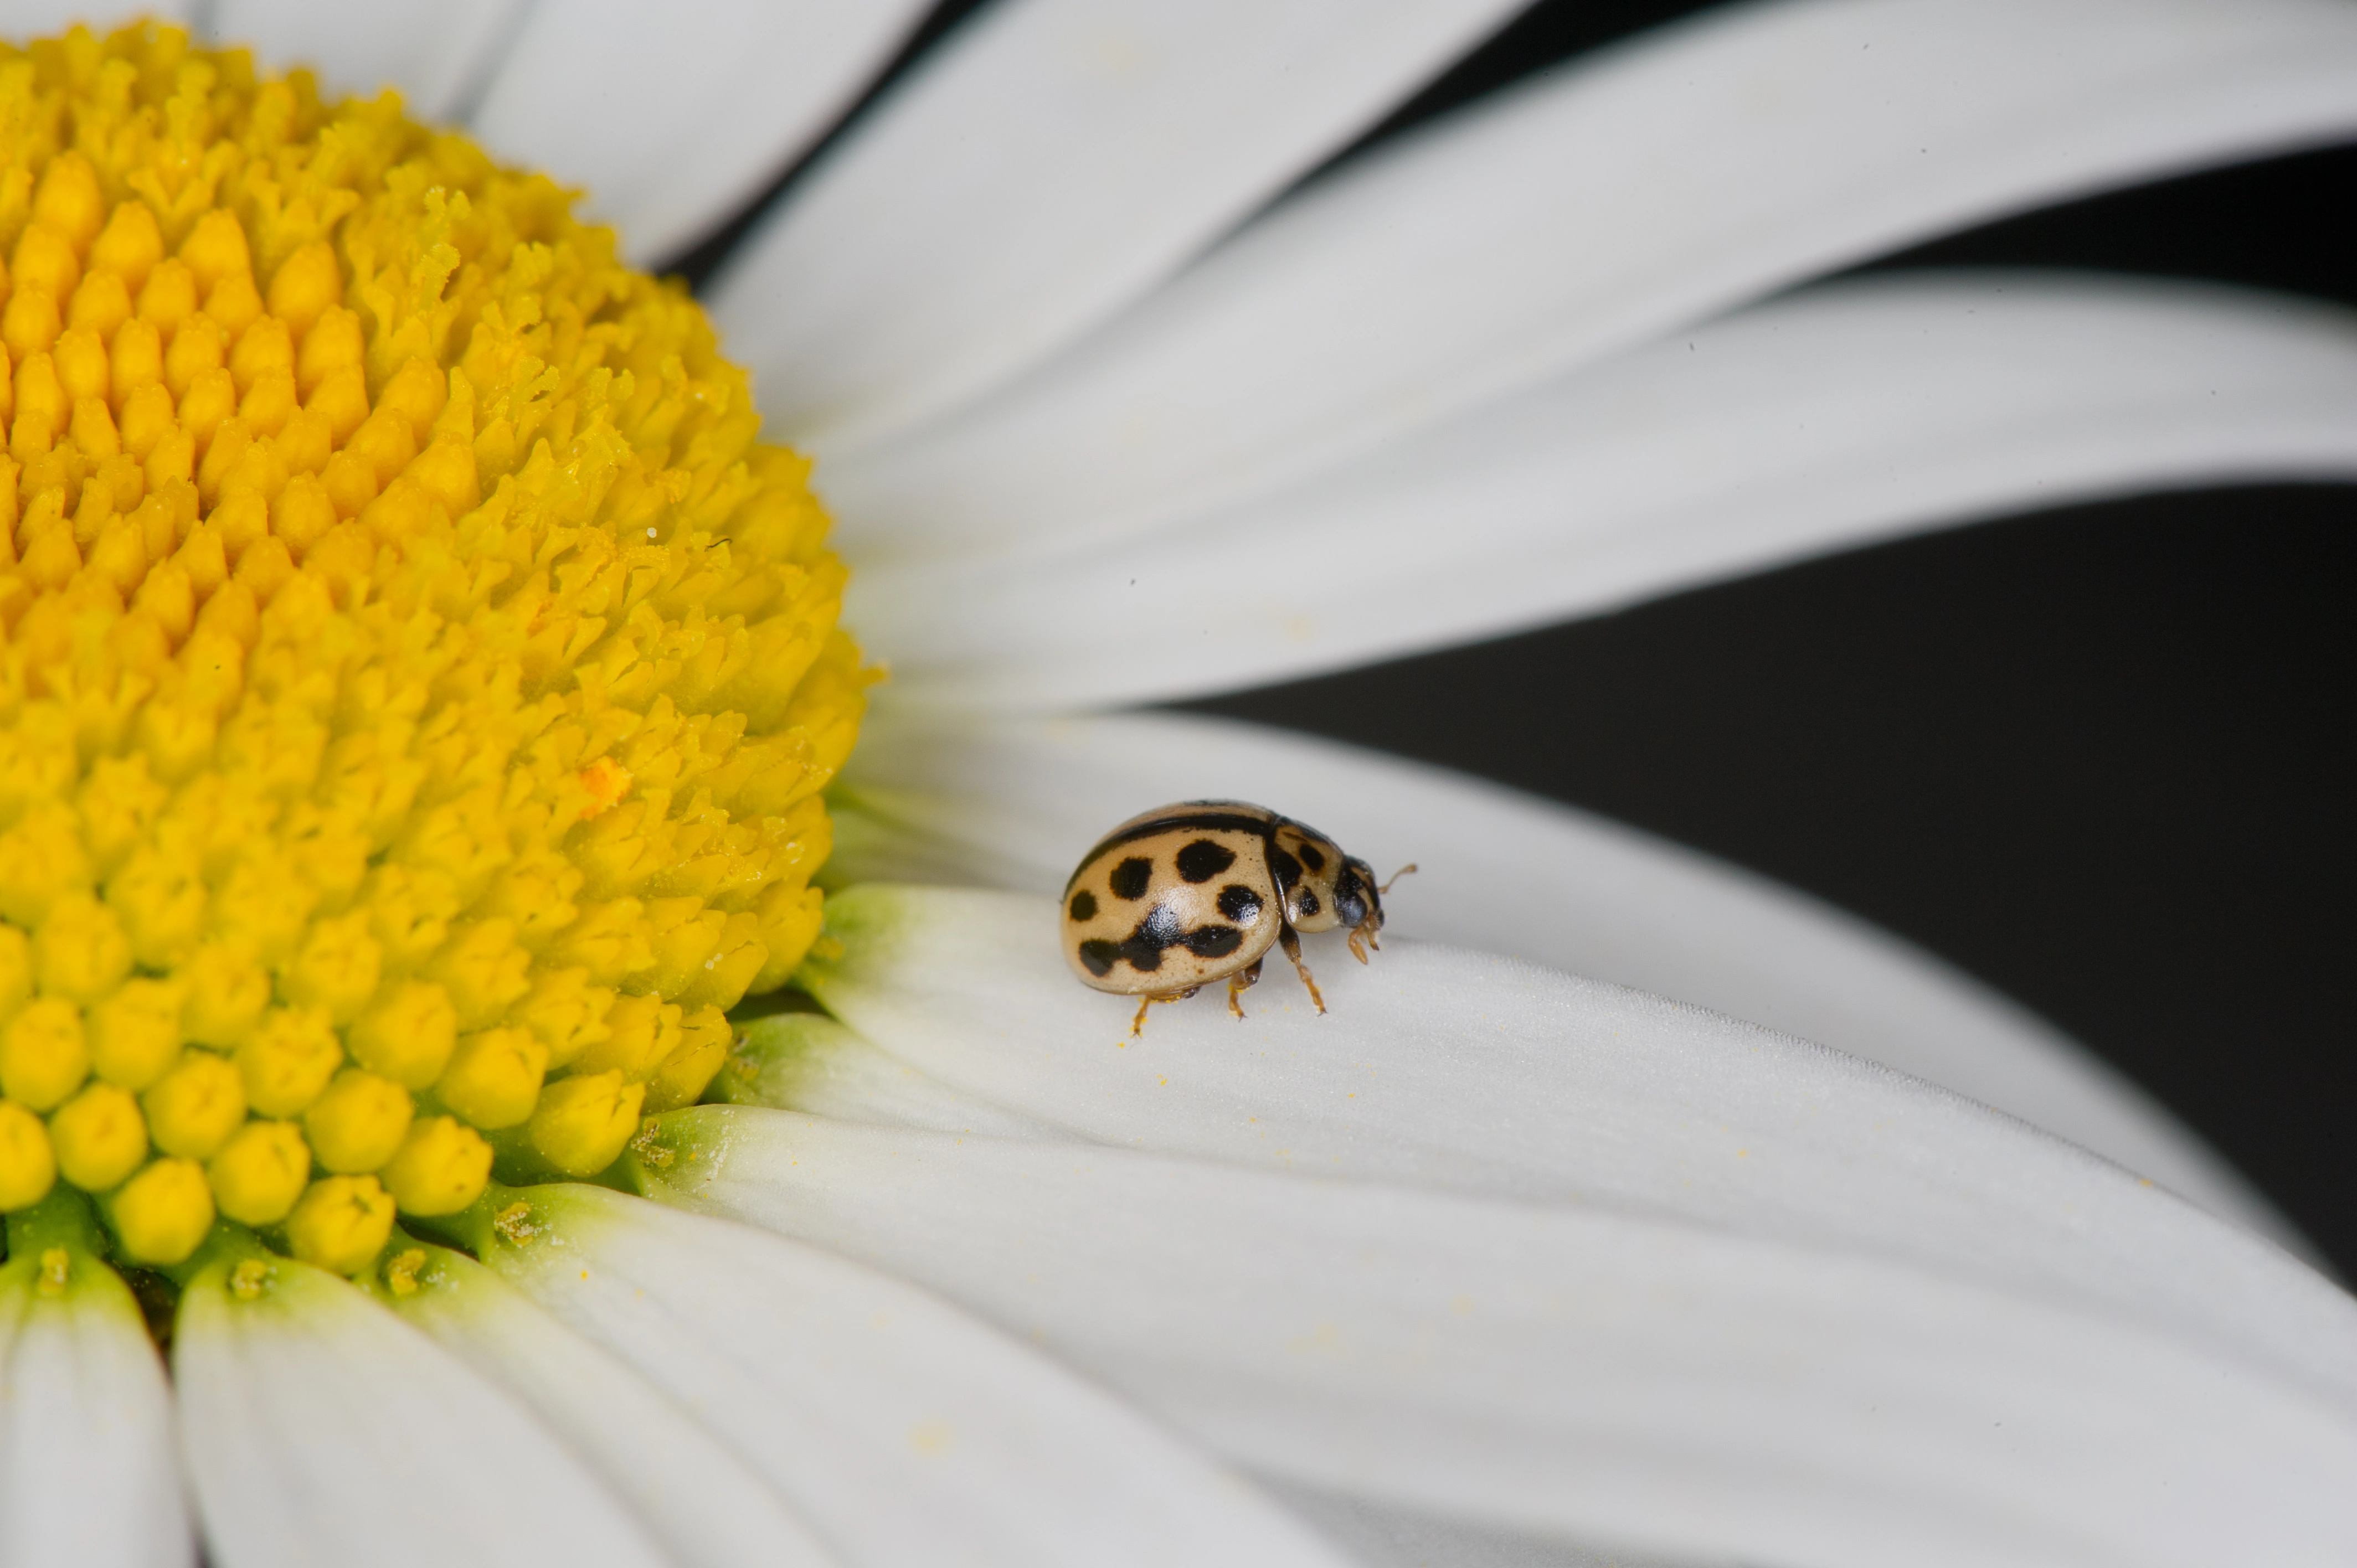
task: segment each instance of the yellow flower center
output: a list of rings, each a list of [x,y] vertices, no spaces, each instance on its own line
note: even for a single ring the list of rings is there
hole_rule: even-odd
[[[574,220],[567,192],[403,117],[397,98],[323,103],[307,74],[259,79],[244,53],[198,50],[181,30],[152,25],[0,48],[0,1212],[27,1209],[61,1183],[94,1197],[121,1258],[178,1264],[226,1217],[307,1262],[357,1273],[382,1251],[397,1215],[453,1215],[503,1181],[593,1175],[618,1158],[648,1113],[694,1101],[726,1056],[734,1003],[786,980],[817,933],[829,826],[818,794],[855,740],[866,676],[835,622],[844,576],[796,455],[760,444],[748,385],[685,292],[620,265],[609,232]]]

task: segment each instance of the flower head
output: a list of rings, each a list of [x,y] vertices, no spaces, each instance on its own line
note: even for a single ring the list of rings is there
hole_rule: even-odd
[[[179,1263],[221,1217],[274,1230],[296,1256],[348,1273],[373,1261],[398,1214],[444,1216],[476,1201],[492,1172],[588,1176],[613,1162],[645,1114],[694,1101],[726,1057],[728,1006],[789,975],[816,935],[829,825],[818,792],[848,753],[863,704],[858,652],[834,625],[844,578],[799,456],[761,444],[748,386],[685,294],[621,265],[610,232],[576,220],[568,192],[404,117],[396,99],[324,102],[306,72],[277,78],[152,26],[43,42],[0,62],[8,456],[0,459],[0,1208],[24,1208],[59,1183],[102,1197],[116,1253],[139,1264]]]
[[[1716,1562],[2339,1561],[2357,1455],[2357,1308],[2277,1248],[2169,1194],[2266,1219],[2204,1155],[1992,998],[1788,898],[1553,810],[1373,758],[1179,718],[1071,712],[1343,661],[1587,607],[2012,498],[2262,464],[2356,461],[2357,331],[2261,305],[2040,283],[1852,285],[1744,303],[1937,222],[2357,120],[2357,24],[2338,6],[1772,0],[1520,90],[1259,209],[1513,7],[1008,0],[956,28],[734,252],[715,306],[843,511],[861,628],[901,660],[900,702],[823,807],[863,713],[823,515],[683,293],[627,271],[557,187],[407,120],[147,26],[0,57],[7,473],[0,705],[0,1559],[185,1562],[191,1498],[218,1563],[513,1563],[1335,1564],[1337,1535],[1383,1559],[1540,1554],[1594,1541]],[[638,243],[675,243],[833,121],[913,16],[913,0],[608,9],[240,5],[219,16],[368,85],[393,74],[501,147],[580,145]],[[1149,799],[1245,793],[1308,811],[1371,853],[1426,863],[1389,963],[1334,966],[1328,1018],[1272,986],[1247,1023],[1183,1007],[1141,1041],[1057,959],[1052,890],[1093,833]],[[1917,1078],[1702,1009],[1470,950],[1534,951],[1896,1062],[2113,1154],[2157,1185]],[[726,1004],[791,972],[805,995],[727,1045]],[[821,902],[809,879],[841,828],[831,879],[972,881],[1006,888],[866,886]]]

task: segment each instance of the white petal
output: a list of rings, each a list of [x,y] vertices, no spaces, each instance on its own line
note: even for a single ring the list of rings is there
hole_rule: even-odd
[[[2357,1322],[2341,1293],[2276,1248],[2073,1146],[1880,1066],[1676,1003],[1494,956],[1397,940],[1362,968],[1331,941],[1307,944],[1329,1012],[1318,1016],[1291,976],[1269,974],[1238,1023],[1213,996],[1156,1010],[1140,1038],[1128,1036],[1132,1002],[1087,990],[1065,969],[1052,900],[1011,894],[866,884],[828,900],[827,935],[797,977],[839,1017],[895,1055],[957,1089],[1105,1144],[1292,1171],[1531,1200],[1610,1204],[1810,1245],[1867,1251],[2180,1327],[2347,1391],[2357,1391]]]
[[[1512,0],[1009,0],[963,26],[795,192],[790,205],[737,252],[711,297],[734,352],[756,369],[765,411],[800,443],[831,455],[981,392],[1114,312],[1374,119],[1425,76],[1516,7]]]
[[[607,1494],[604,1483],[502,1393],[341,1280],[290,1260],[277,1259],[264,1294],[249,1301],[231,1293],[227,1263],[209,1264],[184,1292],[172,1351],[183,1447],[213,1552],[230,1568],[313,1568],[318,1564],[411,1568],[429,1558],[438,1568],[659,1564],[666,1560]]]
[[[1502,953],[1695,1003],[1893,1067],[1999,1109],[2109,1157],[2220,1214],[2298,1247],[2297,1232],[2239,1175],[2145,1094],[2042,1020],[1919,950],[1795,891],[1625,826],[1493,785],[1363,750],[1233,723],[1170,714],[934,726],[893,722],[888,712],[872,715],[852,765],[853,793],[838,810],[834,875],[848,879],[973,882],[1053,896],[1099,832],[1162,799],[1247,797],[1308,818],[1385,873],[1413,859],[1422,867],[1386,900],[1390,931]],[[799,1108],[872,1121],[815,1101]]]
[[[830,1017],[814,1014],[788,1013],[758,1019],[744,1026],[727,1068],[712,1082],[715,1096],[735,1103],[795,1110],[852,1122],[1018,1137],[1054,1136],[1055,1128],[958,1092],[906,1065]]]
[[[102,1568],[172,1568],[194,1561],[194,1545],[172,1439],[171,1400],[160,1362],[129,1289],[85,1248],[73,1247],[63,1282],[43,1289],[41,1251],[27,1249],[0,1270],[0,1563]]]
[[[2317,0],[1797,0],[1730,10],[1656,34],[1445,122],[1307,191],[1037,377],[936,433],[833,467],[823,479],[850,541],[866,554],[1110,535],[1195,511],[1380,447],[1399,435],[1829,268],[1989,216],[2129,180],[2337,137],[2357,125],[2357,7]]]
[[[206,36],[227,46],[251,45],[267,67],[280,70],[307,64],[320,72],[326,89],[369,95],[388,84],[401,90],[410,113],[426,120],[444,120],[461,111],[498,64],[529,0],[404,0],[399,5],[321,4],[321,0],[218,0],[208,9]]]
[[[570,1331],[500,1278],[465,1255],[435,1247],[417,1273],[413,1294],[382,1293],[377,1298],[429,1335],[488,1381],[502,1386],[538,1413],[644,1521],[678,1561],[705,1568],[820,1568],[835,1561],[770,1489],[752,1475],[730,1450],[613,1357]]]
[[[2214,289],[2050,275],[1901,276],[1831,287],[1743,313],[1403,440],[1369,460],[1185,525],[1049,556],[889,563],[856,580],[849,613],[869,646],[893,661],[897,701],[957,709],[1106,705],[1244,686],[1533,627],[1842,548],[2019,509],[2202,482],[2357,478],[2357,316],[2316,304]]]
[[[183,21],[194,7],[190,0],[165,0],[158,4],[89,4],[82,0],[6,0],[0,7],[0,37],[18,45],[32,38],[60,34],[74,25],[85,26],[102,38],[113,29],[148,16],[166,21]]]
[[[681,0],[656,6],[630,0],[544,0],[533,7],[472,116],[473,131],[496,152],[588,188],[590,216],[619,226],[627,253],[643,265],[659,261],[697,239],[759,190],[855,100],[928,6],[920,0]]]
[[[851,1562],[881,1563],[1056,1564],[1335,1563],[1323,1545],[1243,1485],[1047,1359],[919,1291],[856,1265],[737,1225],[672,1212],[599,1187],[531,1188],[528,1237],[485,1241],[485,1261],[581,1333],[603,1344],[683,1402],[763,1476]]]
[[[1297,1485],[1270,1481],[1270,1489],[1293,1509],[1352,1552],[1368,1568],[1426,1568],[1446,1563],[1450,1568],[1673,1568],[1673,1563],[1649,1553],[1641,1560],[1618,1550],[1593,1549],[1543,1539],[1490,1525],[1476,1525]],[[1691,1561],[1678,1568],[1704,1568]]]
[[[2118,1314],[1962,1283],[1947,1269],[1914,1268],[1610,1212],[1545,1209],[1063,1146],[851,1126],[783,1113],[707,1107],[670,1119],[674,1199],[742,1215],[930,1283],[1072,1360],[1232,1455],[1298,1482],[1516,1525],[1670,1551],[1824,1565],[2330,1563],[2357,1544],[2357,1408],[2285,1369],[2255,1369],[2231,1337],[2158,1333],[2139,1303]],[[2176,1211],[2147,1263],[2201,1273],[2231,1234]],[[2333,1293],[2319,1340],[2357,1345],[2357,1305]],[[2090,1230],[2143,1224],[2107,1200]],[[1847,1119],[1792,1097],[1784,1114]],[[1995,1153],[1949,1147],[1961,1164]],[[2147,1190],[2145,1208],[2178,1208]]]

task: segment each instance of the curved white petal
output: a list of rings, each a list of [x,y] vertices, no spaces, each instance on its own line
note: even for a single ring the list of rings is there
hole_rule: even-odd
[[[119,1568],[178,1568],[194,1561],[194,1543],[172,1440],[171,1400],[160,1362],[129,1289],[85,1247],[68,1247],[61,1278],[38,1249],[26,1248],[0,1269],[0,1563]]]
[[[601,1187],[531,1188],[529,1219],[484,1241],[485,1262],[575,1328],[602,1344],[679,1400],[763,1476],[851,1562],[866,1563],[1063,1564],[1336,1564],[1324,1545],[1244,1485],[1046,1359],[921,1292],[858,1266],[738,1225],[668,1211]]]
[[[1518,1525],[1678,1552],[1855,1568],[1892,1564],[2332,1563],[2357,1543],[2357,1404],[2325,1395],[2295,1369],[2256,1370],[2232,1338],[2156,1331],[2138,1301],[2115,1313],[1960,1282],[1951,1273],[1598,1210],[1551,1210],[1089,1149],[854,1126],[779,1112],[705,1107],[670,1118],[665,1197],[761,1222],[933,1285],[1072,1360],[1234,1457],[1300,1482]],[[2225,1232],[2146,1192],[2166,1230],[2147,1267],[2204,1272]],[[2357,1305],[2335,1295],[2319,1337],[2357,1345]],[[2107,1199],[2090,1230],[2141,1226]],[[1793,1095],[1782,1116],[1841,1117]],[[1838,1207],[1861,1170],[1814,1195]]]
[[[1140,1037],[1129,1036],[1131,1002],[1085,989],[1067,969],[1056,939],[1059,907],[1039,897],[871,883],[829,898],[826,935],[797,977],[837,1016],[896,1056],[955,1088],[1106,1144],[1293,1171],[1524,1200],[1606,1204],[1813,1246],[1868,1251],[2179,1327],[2357,1395],[2357,1317],[2343,1294],[2285,1253],[2074,1146],[1890,1069],[1694,1007],[1491,955],[1397,940],[1363,968],[1334,942],[1306,943],[1329,1011],[1318,1016],[1290,975],[1267,975],[1236,1022],[1213,996],[1156,1010]]]
[[[1912,946],[1795,891],[1641,832],[1513,790],[1358,748],[1218,720],[1169,714],[953,725],[897,723],[888,707],[870,716],[836,820],[835,877],[974,883],[1052,896],[1102,830],[1163,799],[1257,798],[1313,822],[1384,873],[1413,859],[1422,867],[1386,900],[1391,931],[1515,956],[1693,1002],[1885,1064],[2002,1110],[2104,1155],[2211,1209],[2298,1248],[2293,1228],[2233,1169],[2146,1095],[2042,1020]],[[799,1108],[868,1121],[836,1101],[812,1101]]]
[[[1367,453],[1412,430],[1819,272],[1968,222],[2109,185],[2340,136],[2357,126],[2357,6],[2314,0],[1792,0],[1732,9],[1646,38],[1435,125],[1289,201],[1135,310],[985,407],[906,444],[836,464],[823,478],[851,544],[866,555],[1118,535]]]
[[[869,646],[893,660],[896,700],[960,710],[1111,704],[1245,686],[1533,627],[1816,554],[2026,507],[2204,482],[2357,478],[2357,316],[2319,304],[2196,286],[2004,274],[1893,277],[1833,286],[1737,315],[1402,440],[1365,461],[1147,536],[1046,555],[891,562],[856,579],[848,613]]]
[[[1640,1558],[1620,1550],[1583,1546],[1506,1530],[1492,1523],[1476,1524],[1299,1485],[1270,1480],[1265,1484],[1290,1508],[1352,1552],[1365,1568],[1706,1568],[1692,1559],[1676,1564],[1650,1552]],[[1708,1568],[1719,1568],[1724,1559],[1717,1559]]]
[[[206,9],[207,36],[228,46],[252,46],[265,64],[279,70],[305,64],[319,70],[324,87],[333,91],[370,94],[388,84],[400,90],[411,113],[425,120],[444,120],[462,111],[498,64],[531,0],[403,0],[399,5],[322,4],[320,0],[215,0]]]
[[[1007,0],[963,27],[813,174],[783,210],[743,243],[711,294],[734,353],[755,368],[766,413],[801,444],[832,456],[985,390],[1114,312],[1374,119],[1424,77],[1515,8],[1515,0]]]
[[[78,23],[102,36],[113,28],[147,16],[168,21],[185,20],[194,7],[191,0],[167,0],[155,4],[124,3],[87,4],[78,0],[7,0],[0,7],[0,36],[20,44],[27,38],[57,34]]]
[[[490,1271],[463,1254],[432,1247],[403,1292],[387,1289],[376,1296],[490,1382],[504,1387],[555,1430],[681,1563],[709,1568],[821,1568],[836,1562],[784,1504],[722,1443],[610,1355],[572,1332]]]
[[[928,7],[921,0],[675,0],[658,5],[630,0],[541,0],[533,5],[472,114],[472,129],[493,151],[588,188],[588,215],[619,227],[626,252],[641,264],[658,262],[700,237],[753,195],[847,108]]]
[[[713,1080],[712,1096],[731,1103],[795,1110],[850,1122],[1016,1137],[1056,1136],[1058,1129],[955,1090],[907,1065],[832,1018],[817,1014],[786,1013],[756,1020],[743,1026],[726,1068]]]
[[[593,1473],[515,1404],[457,1359],[335,1276],[279,1257],[256,1295],[233,1289],[228,1262],[208,1264],[184,1291],[172,1348],[182,1446],[213,1553],[232,1568],[412,1567],[427,1558],[440,1568],[661,1564],[667,1562]]]

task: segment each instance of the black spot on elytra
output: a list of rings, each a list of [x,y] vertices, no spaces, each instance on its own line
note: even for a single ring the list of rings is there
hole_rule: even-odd
[[[1117,948],[1120,957],[1140,972],[1153,972],[1161,967],[1164,950],[1183,942],[1185,935],[1176,913],[1168,905],[1157,905]]]
[[[1217,906],[1222,915],[1232,921],[1243,925],[1254,923],[1262,910],[1262,899],[1254,889],[1241,884],[1230,884],[1222,888],[1217,898]]]
[[[1176,857],[1176,864],[1182,877],[1189,884],[1202,884],[1222,874],[1233,865],[1236,857],[1232,851],[1212,840],[1198,839],[1180,849]]]
[[[1076,922],[1083,922],[1092,919],[1098,912],[1098,905],[1093,894],[1085,889],[1074,893],[1070,904],[1069,912],[1071,919]]]
[[[1300,895],[1297,903],[1298,915],[1305,918],[1317,916],[1322,907],[1315,894],[1305,890]]]
[[[1313,845],[1305,843],[1300,848],[1299,856],[1304,865],[1312,872],[1322,871],[1326,859],[1323,854]]]
[[[1207,959],[1223,957],[1237,950],[1243,943],[1243,931],[1232,926],[1206,924],[1189,932],[1185,940],[1187,947],[1198,956]]]
[[[1268,849],[1269,863],[1280,888],[1288,890],[1300,881],[1302,875],[1302,865],[1292,854],[1272,843]]]
[[[1110,874],[1109,882],[1112,893],[1125,900],[1134,900],[1143,897],[1150,881],[1152,867],[1150,861],[1141,857],[1130,857],[1120,862]]]
[[[1243,933],[1233,926],[1210,923],[1185,930],[1177,913],[1168,905],[1157,905],[1120,944],[1097,940],[1081,945],[1082,959],[1092,973],[1102,975],[1117,961],[1125,961],[1139,972],[1151,973],[1160,970],[1167,949],[1181,946],[1200,958],[1217,959],[1237,951],[1243,944]]]
[[[1157,905],[1150,911],[1133,934],[1131,940],[1150,942],[1157,951],[1177,944],[1184,938],[1179,914],[1168,902]]]

